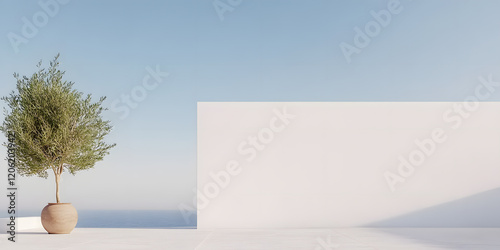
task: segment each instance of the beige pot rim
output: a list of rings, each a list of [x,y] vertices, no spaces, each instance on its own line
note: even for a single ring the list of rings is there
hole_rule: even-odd
[[[50,205],[70,205],[73,203],[47,203]]]

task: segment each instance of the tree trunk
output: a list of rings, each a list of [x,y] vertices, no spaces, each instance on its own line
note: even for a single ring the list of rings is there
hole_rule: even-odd
[[[60,175],[58,174],[55,175],[56,187],[56,199],[57,203],[60,203],[59,188]]]

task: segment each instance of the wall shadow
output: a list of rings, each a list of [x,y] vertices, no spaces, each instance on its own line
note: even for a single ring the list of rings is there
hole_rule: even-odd
[[[365,225],[365,227],[373,228],[379,233],[389,234],[406,240],[410,242],[417,242],[426,246],[425,248],[458,249],[474,249],[495,250],[500,249],[500,211],[500,187],[457,200],[438,205],[388,219],[379,221]]]
[[[497,188],[457,200],[424,209],[399,216],[365,225],[365,227],[402,227],[451,228],[449,227],[471,228],[500,227],[500,188]]]

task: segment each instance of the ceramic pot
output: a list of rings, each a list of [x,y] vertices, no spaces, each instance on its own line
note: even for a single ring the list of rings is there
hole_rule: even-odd
[[[42,224],[46,231],[50,234],[69,234],[75,227],[77,223],[78,219],[78,215],[76,209],[69,203],[47,203],[49,204],[43,208],[41,215],[41,220]]]

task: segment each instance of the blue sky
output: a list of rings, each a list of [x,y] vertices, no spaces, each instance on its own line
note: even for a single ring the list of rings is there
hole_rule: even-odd
[[[26,44],[20,44],[17,54],[7,36],[12,32],[22,36],[23,16],[30,20],[43,9],[37,1],[22,2],[8,0],[0,2],[0,92],[3,97],[15,88],[14,71],[26,76],[34,72],[36,63],[42,58],[46,64],[59,52],[62,68],[67,70],[66,79],[74,82],[77,89],[85,93],[108,97],[107,107],[140,85],[148,72],[146,67],[158,68],[170,74],[154,90],[147,92],[147,97],[122,120],[121,113],[110,111],[105,116],[113,122],[115,129],[109,140],[118,144],[109,156],[94,169],[74,176],[63,175],[62,199],[85,209],[176,209],[179,203],[192,203],[196,181],[196,102],[201,101],[461,101],[474,92],[478,76],[491,74],[500,81],[500,2],[495,0],[400,1],[400,14],[391,14],[391,21],[348,63],[339,46],[343,42],[353,44],[355,26],[364,29],[366,24],[374,20],[371,11],[387,10],[389,1],[325,1],[244,0],[221,20],[211,1],[191,0],[161,1],[73,1],[59,5],[59,9]],[[48,180],[21,177],[19,184],[22,188],[21,199],[27,208],[37,209],[54,200],[52,175]],[[500,93],[495,93],[489,100],[500,101]],[[0,186],[4,186],[6,177],[1,177]]]

